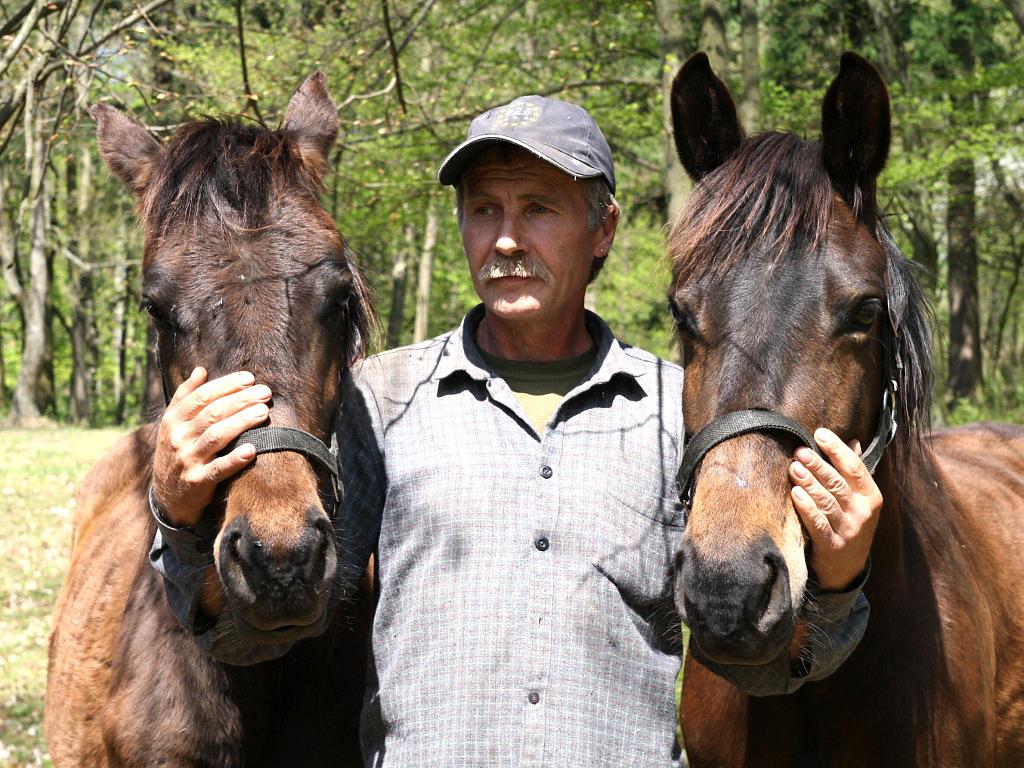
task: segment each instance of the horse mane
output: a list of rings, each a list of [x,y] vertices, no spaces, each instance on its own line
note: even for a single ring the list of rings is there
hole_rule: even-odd
[[[235,120],[208,117],[183,125],[164,148],[141,203],[140,217],[157,237],[162,237],[170,224],[198,226],[209,217],[223,225],[244,231],[257,231],[271,226],[268,216],[276,197],[291,194],[308,195],[315,205],[324,188],[319,177],[307,168],[291,134]],[[344,347],[348,351],[350,364],[366,355],[377,323],[369,284],[357,268],[346,243],[343,256],[353,276]]]
[[[893,374],[897,383],[896,406],[897,433],[890,447],[901,465],[909,459],[912,452],[920,451],[922,432],[930,428],[930,412],[933,377],[932,347],[930,325],[932,310],[915,274],[918,267],[903,255],[886,227],[879,221],[876,228],[876,235],[886,254],[886,299],[890,323],[884,324],[883,345],[889,360],[899,363]]]
[[[843,204],[825,167],[820,143],[806,141],[792,134],[773,132],[750,137],[719,167],[702,178],[673,222],[667,239],[674,286],[705,279],[718,281],[751,253],[770,253],[774,264],[793,251],[811,252],[826,240],[836,205]],[[892,372],[897,383],[896,404],[898,430],[890,449],[898,457],[906,458],[921,447],[921,432],[929,426],[932,382],[932,365],[928,302],[914,274],[914,266],[901,252],[882,222],[877,223],[874,234],[885,252],[887,305],[891,323],[884,323],[882,342],[890,361],[900,363]]]

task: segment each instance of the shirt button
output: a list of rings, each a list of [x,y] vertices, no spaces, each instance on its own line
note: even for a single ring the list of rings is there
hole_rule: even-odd
[[[540,694],[536,691],[530,691],[528,695],[528,701],[532,704],[537,704],[540,699]]]
[[[536,540],[535,544],[536,548],[540,551],[546,551],[549,547],[549,540],[545,537],[541,537]]]
[[[545,479],[551,478],[553,474],[553,471],[551,467],[547,465],[543,465],[540,471],[541,476]]]

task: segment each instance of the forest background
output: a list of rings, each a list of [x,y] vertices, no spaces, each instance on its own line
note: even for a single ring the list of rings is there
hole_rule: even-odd
[[[888,225],[916,264],[936,310],[937,397],[933,420],[940,425],[988,416],[1017,421],[1024,415],[1024,383],[1017,377],[1024,348],[1021,283],[1024,255],[1024,0],[918,0],[580,0],[571,3],[548,0],[241,0],[199,3],[182,0],[0,0],[0,415],[8,424],[31,425],[43,420],[91,425],[128,424],[142,420],[147,388],[159,398],[140,299],[140,239],[128,190],[99,162],[88,104],[105,101],[127,110],[163,139],[186,119],[227,113],[276,127],[291,91],[314,68],[325,71],[342,120],[324,201],[373,284],[382,320],[378,350],[428,337],[455,325],[475,299],[463,260],[450,190],[435,183],[438,162],[462,139],[472,116],[527,92],[556,96],[586,106],[602,126],[617,160],[623,223],[609,263],[587,299],[624,339],[666,356],[674,354],[664,295],[669,281],[663,255],[666,224],[688,194],[689,183],[675,159],[666,114],[666,87],[686,56],[705,49],[736,95],[748,132],[782,128],[813,139],[819,132],[820,100],[844,49],[855,49],[876,63],[890,86],[894,104],[894,147],[879,186]]]
[[[935,309],[937,379],[932,422],[941,425],[988,417],[1024,423],[1024,312],[1024,0],[576,0],[228,0],[0,0],[0,426],[45,427],[0,432],[0,766],[48,765],[40,727],[50,610],[66,564],[75,485],[89,464],[161,399],[140,294],[140,238],[130,193],[100,162],[87,105],[106,101],[132,114],[163,140],[185,121],[210,114],[277,125],[291,92],[314,68],[325,71],[342,120],[324,200],[375,289],[382,322],[375,350],[410,342],[450,329],[476,300],[463,259],[451,190],[436,184],[438,162],[463,138],[471,117],[528,92],[556,96],[586,106],[602,126],[616,157],[623,219],[612,255],[587,298],[621,337],[669,358],[675,354],[665,298],[669,277],[664,258],[666,226],[691,188],[675,157],[666,110],[666,87],[686,57],[703,48],[734,91],[748,132],[778,128],[817,138],[822,95],[844,49],[855,49],[875,62],[890,85],[894,107],[894,145],[879,187],[887,224],[916,265]]]

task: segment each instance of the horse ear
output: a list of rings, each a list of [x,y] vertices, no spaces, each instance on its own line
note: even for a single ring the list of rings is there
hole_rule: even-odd
[[[891,114],[887,88],[879,72],[866,60],[853,52],[846,52],[841,56],[840,71],[826,93],[822,107],[822,148],[825,167],[844,198],[868,220],[873,220],[875,215],[875,180],[885,165],[891,140]],[[863,199],[858,206],[858,197]]]
[[[706,54],[699,51],[688,59],[677,74],[672,83],[670,100],[675,144],[682,164],[692,179],[696,182],[721,165],[739,146],[744,137],[744,131],[738,120],[736,107],[727,87],[713,72]]]
[[[304,163],[317,178],[321,178],[325,170],[329,153],[337,136],[339,123],[336,106],[328,94],[325,75],[317,70],[306,78],[291,98],[281,125],[281,130],[294,134]]]
[[[161,151],[161,146],[149,133],[144,126],[112,106],[104,104],[95,104],[88,109],[90,114],[97,124],[97,135],[100,152],[108,167],[137,194],[141,194],[149,182],[157,159]]]

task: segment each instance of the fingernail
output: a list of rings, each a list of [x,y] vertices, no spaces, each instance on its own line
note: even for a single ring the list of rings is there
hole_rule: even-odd
[[[830,430],[823,428],[818,428],[814,434],[815,440],[819,443],[828,443],[832,442],[834,438],[833,434]]]
[[[808,478],[808,472],[802,464],[798,462],[794,462],[791,466],[791,471],[797,478],[804,479]]]
[[[799,486],[793,486],[792,491],[792,495],[796,498],[802,501],[808,500],[809,496],[803,488]]]
[[[813,461],[814,454],[810,449],[805,446],[799,446],[795,453],[795,458],[799,461],[806,463]]]
[[[198,366],[193,369],[190,378],[194,379],[199,378],[205,375],[205,371],[203,367]]]
[[[238,373],[238,380],[241,384],[246,385],[252,384],[255,380],[253,374],[247,371],[243,371]]]
[[[239,447],[240,455],[244,458],[250,458],[256,455],[256,451],[254,446],[250,444],[244,444]]]
[[[254,417],[264,417],[268,414],[269,410],[267,406],[263,402],[252,406],[248,409],[250,414]]]
[[[859,456],[862,452],[862,445],[858,439],[854,439],[851,446],[852,450]]]
[[[265,385],[258,385],[253,388],[252,392],[253,396],[262,399],[268,398],[271,396],[271,392],[270,388]]]

